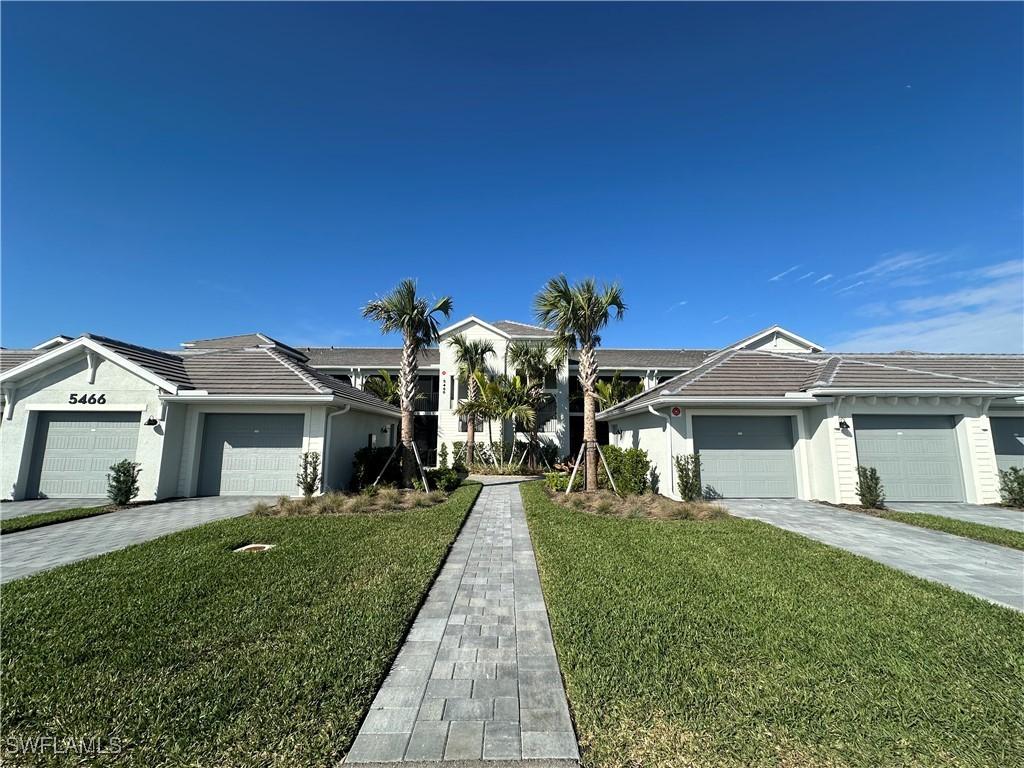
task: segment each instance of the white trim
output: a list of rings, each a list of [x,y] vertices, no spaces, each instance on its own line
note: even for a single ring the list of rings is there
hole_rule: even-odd
[[[745,397],[689,397],[681,395],[670,395],[664,394],[656,399],[639,404],[635,404],[617,412],[612,408],[598,413],[597,418],[602,421],[644,411],[650,406],[676,405],[693,407],[718,405],[725,406],[744,406],[748,405],[759,406],[769,405],[792,406],[812,406],[829,402],[829,398],[823,398],[808,396],[803,393],[789,393],[783,396]]]
[[[98,342],[86,337],[81,337],[12,368],[0,375],[0,383],[20,378],[24,374],[71,356],[77,351],[83,349],[94,352],[146,381],[151,383],[172,394],[177,394],[179,387],[145,368],[129,360]]]
[[[511,335],[480,319],[472,315],[445,328],[439,331],[439,337],[443,337],[458,328],[471,322],[475,322],[492,332],[508,340],[512,339]]]
[[[811,352],[821,352],[826,351],[824,347],[798,335],[776,324],[752,336],[747,337],[727,347],[733,350],[741,350],[746,348],[751,344],[764,338],[772,334],[778,334],[786,337],[790,340],[809,347]]]
[[[122,404],[84,405],[63,403],[59,404],[28,403],[23,406],[25,411],[89,412],[146,412],[148,407],[144,404],[133,403],[129,404]]]
[[[889,389],[880,387],[870,388],[819,388],[807,390],[807,394],[818,396],[840,395],[845,396],[887,396],[891,395],[924,396],[937,396],[966,398],[982,396],[992,396],[1021,397],[1022,388],[963,388],[953,389],[931,388],[897,388]]]
[[[32,347],[32,349],[36,351],[57,348],[73,340],[72,338],[61,334]]]
[[[316,395],[221,395],[197,394],[187,390],[185,394],[161,397],[164,402],[199,403],[278,404],[289,403],[331,403],[335,399],[333,395],[328,394]]]

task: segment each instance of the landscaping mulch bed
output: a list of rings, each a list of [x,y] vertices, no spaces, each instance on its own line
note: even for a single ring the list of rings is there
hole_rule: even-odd
[[[712,520],[728,516],[727,510],[720,505],[707,502],[681,502],[653,493],[647,493],[642,495],[620,496],[609,490],[602,490],[586,492],[574,492],[567,495],[562,491],[545,489],[545,493],[550,500],[562,506],[576,510],[598,515],[625,518],[643,518],[665,520]]]

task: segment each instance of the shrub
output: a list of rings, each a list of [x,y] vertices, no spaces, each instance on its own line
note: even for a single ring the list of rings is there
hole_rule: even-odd
[[[1003,503],[1009,506],[1024,508],[1024,468],[1018,467],[1010,467],[1008,470],[999,470],[1001,499]]]
[[[125,459],[110,466],[110,472],[107,476],[108,484],[107,495],[114,504],[120,506],[126,505],[138,495],[139,489],[138,480],[141,470],[141,464]]]
[[[464,473],[466,472],[465,452],[464,449],[465,443],[462,441],[455,441],[453,444],[453,455],[454,457],[452,465],[457,472]]]
[[[639,495],[644,493],[649,489],[650,471],[651,465],[647,452],[638,448],[622,449],[616,446],[608,445],[600,447],[614,480],[617,491],[624,495]],[[599,485],[607,486],[607,475],[603,473],[603,467],[599,467]],[[603,477],[604,483],[600,482]]]
[[[675,465],[677,476],[679,497],[684,501],[698,501],[705,497],[701,485],[701,475],[700,458],[698,453],[675,457]]]
[[[449,493],[458,488],[461,482],[461,478],[455,469],[444,466],[435,469],[426,471],[427,478],[432,490],[438,490]]]
[[[301,457],[300,469],[297,475],[297,483],[305,498],[308,499],[319,489],[320,481],[320,456],[318,452],[304,452]]]
[[[856,490],[862,506],[869,509],[883,509],[885,500],[884,488],[878,473],[874,467],[867,467],[858,465],[858,479]]]
[[[365,487],[372,485],[391,455],[394,451],[393,447],[370,448],[366,446],[356,451],[353,462],[353,475],[350,485],[350,490],[359,490]],[[400,485],[402,481],[401,450],[387,466],[385,474],[381,479],[382,483],[393,485]]]
[[[446,443],[442,443],[439,450],[438,465],[438,469],[448,469],[448,449]]]

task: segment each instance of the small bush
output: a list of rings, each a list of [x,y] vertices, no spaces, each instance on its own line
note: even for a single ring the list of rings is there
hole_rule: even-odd
[[[1018,467],[1010,467],[1008,470],[999,470],[1000,484],[1000,489],[1002,502],[1008,506],[1024,508],[1024,468]]]
[[[438,469],[448,469],[448,449],[446,443],[442,443],[438,455]]]
[[[374,500],[370,497],[361,495],[351,499],[348,504],[347,508],[347,512],[351,514],[363,514],[374,510]]]
[[[394,507],[399,506],[401,502],[402,492],[395,488],[391,487],[386,487],[381,489],[377,495],[378,500],[380,507]]]
[[[321,460],[318,452],[306,452],[301,455],[300,469],[296,477],[298,485],[305,498],[309,499],[319,489],[320,483],[320,464]]]
[[[350,490],[356,491],[373,484],[379,474],[394,451],[394,447],[369,448],[365,447],[355,451],[353,462],[353,475],[350,484]],[[381,479],[381,483],[398,486],[402,483],[402,451],[399,451],[387,466],[387,469]]]
[[[856,489],[862,507],[870,509],[880,509],[884,508],[885,497],[883,485],[876,468],[872,467],[857,466],[858,478]]]
[[[107,476],[108,484],[107,495],[115,505],[122,506],[129,504],[138,494],[139,490],[138,480],[141,470],[141,464],[125,459],[114,464],[109,468],[110,472]]]
[[[449,493],[458,488],[461,483],[461,479],[457,472],[453,469],[446,466],[433,470],[426,471],[427,478],[432,490],[437,490]]]
[[[272,506],[264,502],[259,502],[253,507],[252,514],[256,516],[270,516],[274,511]]]
[[[680,497],[683,501],[698,501],[703,499],[705,495],[701,486],[701,475],[700,458],[698,454],[675,456],[675,465],[677,476],[677,487]]]
[[[616,446],[608,445],[600,447],[614,480],[617,491],[623,495],[640,495],[646,492],[649,488],[651,464],[647,452],[638,448],[622,449]],[[608,487],[607,476],[603,467],[599,467],[599,486]]]

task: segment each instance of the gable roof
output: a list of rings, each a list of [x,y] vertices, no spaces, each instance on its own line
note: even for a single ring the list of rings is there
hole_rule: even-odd
[[[527,338],[551,338],[555,335],[553,331],[536,325],[509,320],[502,320],[494,323],[492,325],[512,337]]]
[[[808,351],[815,352],[819,352],[824,351],[824,347],[800,336],[777,324],[762,330],[731,344],[726,348],[733,349],[744,349],[750,347],[756,342],[768,337],[779,336],[788,339],[798,345],[805,347]]]
[[[721,399],[728,400],[788,398],[793,402],[813,403],[814,397],[857,393],[870,394],[929,394],[934,393],[1024,395],[1024,356],[1002,355],[859,355],[773,352],[757,350],[728,349],[686,372],[602,412],[599,416],[604,419],[645,409],[656,403],[684,402],[688,399],[708,400]]]
[[[357,406],[398,416],[399,410],[376,397],[312,368],[276,346],[212,349],[200,354],[178,354],[156,350],[93,334],[86,334],[58,348],[30,356],[23,350],[12,358],[23,361],[4,370],[0,377],[14,380],[52,362],[56,362],[84,347],[122,364],[158,384],[173,397],[196,399],[211,396],[293,398],[322,397],[327,403],[337,397]],[[0,359],[9,359],[8,351],[3,349]]]
[[[606,371],[620,369],[652,369],[685,370],[700,364],[716,350],[708,349],[642,349],[608,348],[599,347],[596,352],[598,367]],[[569,357],[571,362],[578,362],[578,351],[572,351]]]
[[[43,350],[36,350],[12,349],[0,348],[0,373],[15,367],[43,354]]]

